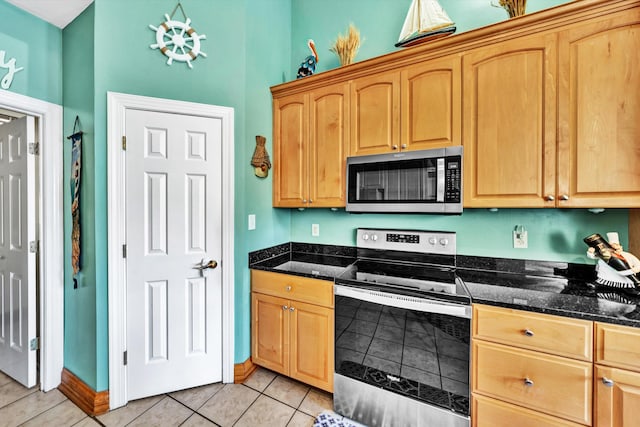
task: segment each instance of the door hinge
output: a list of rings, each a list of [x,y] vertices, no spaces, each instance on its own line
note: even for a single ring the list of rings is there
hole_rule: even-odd
[[[126,136],[122,136],[122,150],[125,150],[126,152]]]
[[[125,365],[125,367],[128,363],[128,355],[127,351],[124,351],[123,354],[123,365]]]
[[[31,241],[29,244],[29,251],[32,253],[37,253],[39,249],[39,241],[35,240],[37,241]]]
[[[40,154],[39,153],[39,143],[35,142],[37,143],[29,143],[28,146],[28,150],[29,154],[36,155]]]
[[[30,340],[30,350],[32,351],[39,350],[40,348],[39,337],[36,337]]]
[[[125,258],[127,257],[127,248],[126,244],[123,244],[122,247],[122,257]]]

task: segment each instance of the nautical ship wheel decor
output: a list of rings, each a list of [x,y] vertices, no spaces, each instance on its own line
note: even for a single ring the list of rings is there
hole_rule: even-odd
[[[190,26],[191,21],[186,15],[180,3],[178,3],[171,14],[164,14],[166,21],[157,26],[149,25],[150,29],[156,32],[156,43],[150,45],[150,49],[159,49],[161,53],[168,57],[167,64],[171,65],[173,61],[186,62],[190,69],[193,69],[192,62],[199,56],[207,57],[207,55],[201,51],[201,44],[200,40],[206,39],[206,35],[200,35]],[[172,19],[178,7],[180,8],[186,21],[183,22]]]

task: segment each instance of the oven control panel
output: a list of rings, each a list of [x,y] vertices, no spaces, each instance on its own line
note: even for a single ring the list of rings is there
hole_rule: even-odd
[[[451,255],[456,255],[456,233],[444,231],[404,230],[377,229],[371,228],[359,228],[357,231],[357,247],[362,248],[392,250]]]

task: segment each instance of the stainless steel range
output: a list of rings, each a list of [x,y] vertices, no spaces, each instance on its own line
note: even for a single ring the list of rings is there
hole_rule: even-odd
[[[469,426],[469,366],[471,315],[470,296],[463,282],[455,275],[456,234],[449,232],[366,229],[357,229],[357,261],[335,280],[335,350],[334,411],[370,427],[385,426],[392,427],[411,426],[448,427]]]

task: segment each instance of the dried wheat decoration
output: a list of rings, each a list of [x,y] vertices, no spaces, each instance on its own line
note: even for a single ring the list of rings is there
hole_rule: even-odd
[[[511,18],[523,15],[526,13],[526,4],[527,0],[499,0],[498,5],[506,10],[510,18]]]
[[[352,24],[350,24],[346,35],[339,34],[333,46],[329,50],[337,54],[338,57],[342,66],[353,63],[355,57],[360,46],[361,42],[359,30]]]

